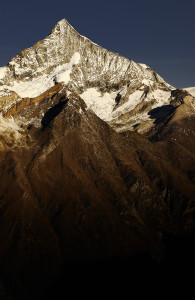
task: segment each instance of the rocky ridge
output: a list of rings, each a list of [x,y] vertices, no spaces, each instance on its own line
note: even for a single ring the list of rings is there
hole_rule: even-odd
[[[148,111],[158,106],[169,104],[172,87],[163,80],[154,70],[143,64],[138,64],[131,60],[103,48],[92,42],[83,36],[79,35],[73,27],[64,19],[55,26],[50,35],[30,48],[26,49],[14,57],[0,73],[0,99],[1,107],[5,108],[5,97],[9,97],[14,94],[13,101],[9,100],[9,105],[19,98],[38,96],[59,82],[63,82],[69,89],[82,97],[90,110],[91,108],[99,117],[108,122],[118,131],[123,131],[127,129],[133,129],[133,125],[144,122],[149,119],[148,115]],[[129,112],[128,121],[127,123],[125,114]]]

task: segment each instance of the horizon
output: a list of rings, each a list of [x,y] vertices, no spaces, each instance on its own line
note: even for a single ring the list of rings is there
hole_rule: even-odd
[[[4,66],[16,55],[21,51],[32,46],[37,42],[45,38],[59,21],[65,18],[68,22],[79,34],[84,36],[100,46],[123,56],[131,59],[136,62],[145,64],[153,69],[168,83],[177,88],[195,87],[195,42],[192,38],[194,29],[193,22],[193,14],[195,7],[195,2],[187,0],[184,5],[183,1],[177,1],[173,0],[170,4],[167,0],[159,4],[152,0],[146,2],[142,1],[138,3],[121,0],[119,6],[117,1],[106,0],[106,1],[101,0],[97,3],[93,3],[93,8],[88,0],[86,0],[81,3],[77,0],[68,4],[61,0],[56,0],[54,6],[51,0],[46,1],[44,0],[35,1],[27,8],[26,2],[22,0],[11,5],[12,9],[10,11],[10,2],[2,4],[2,14],[0,22],[1,35],[0,56],[0,67]]]

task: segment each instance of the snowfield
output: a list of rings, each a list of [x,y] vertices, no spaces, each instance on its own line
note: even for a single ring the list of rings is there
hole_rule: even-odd
[[[22,97],[31,97],[31,98],[39,96],[50,88],[54,86],[57,82],[61,82],[65,84],[66,84],[70,81],[70,77],[73,67],[79,63],[80,59],[80,54],[77,52],[75,52],[70,61],[70,62],[57,67],[49,74],[45,74],[29,81],[19,82],[15,82],[13,86],[11,86],[11,91],[12,90]]]
[[[127,90],[127,87],[123,87],[123,89],[119,92],[108,93],[102,94],[95,88],[89,88],[79,96],[86,102],[87,108],[92,110],[97,116],[107,122],[112,120],[118,117],[123,114],[132,110],[139,104],[143,101],[144,91],[142,90],[137,90],[128,96],[128,100],[123,104],[116,106],[116,102],[115,99],[118,93],[122,96],[124,96]],[[156,103],[153,106],[153,108],[164,105],[168,104],[171,95],[171,91],[164,91],[157,89],[149,94],[147,100],[148,101],[153,100],[151,99],[156,99]],[[150,117],[146,114],[145,119]]]
[[[5,67],[0,67],[0,81],[3,77],[4,79],[5,73],[7,68]]]
[[[94,112],[95,112],[98,117],[106,121],[110,121],[112,118],[112,113],[114,108],[116,104],[115,102],[115,98],[117,94],[117,92],[111,93],[112,94],[106,93],[103,95],[95,88],[90,88],[80,95],[80,96],[85,102],[87,106],[88,109],[90,109]]]
[[[188,88],[184,88],[184,90],[188,91],[194,98],[195,96],[195,87],[190,87]]]

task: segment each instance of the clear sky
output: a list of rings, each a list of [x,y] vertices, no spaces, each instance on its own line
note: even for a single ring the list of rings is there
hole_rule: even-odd
[[[157,73],[161,76],[169,83],[178,88],[195,86],[195,0],[187,0],[183,1],[179,0],[146,0],[100,0],[96,1],[90,0],[35,0],[31,1],[25,0],[6,0],[1,2],[0,9],[0,66],[6,65],[10,59],[20,51],[31,46],[39,40],[48,35],[57,22],[64,18],[81,34],[87,37],[96,43],[110,50],[132,59],[137,62],[144,63],[155,69]]]

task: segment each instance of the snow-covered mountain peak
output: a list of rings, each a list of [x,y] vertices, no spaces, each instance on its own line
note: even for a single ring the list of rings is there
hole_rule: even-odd
[[[54,27],[51,32],[51,34],[60,34],[58,33],[66,34],[68,29],[74,30],[74,32],[78,34],[78,33],[72,25],[71,27],[71,25],[65,18],[61,20],[54,26]]]
[[[99,117],[108,122],[112,123],[116,130],[122,130],[126,127],[127,121],[122,116],[128,114],[128,128],[148,118],[147,111],[160,105],[169,103],[172,87],[168,84],[152,69],[144,64],[140,64],[103,48],[99,46],[80,34],[70,25],[66,19],[62,19],[56,25],[49,35],[44,39],[33,46],[22,51],[11,60],[5,68],[1,68],[0,73],[0,97],[9,97],[10,93],[15,95],[13,99],[27,97],[37,97],[56,84],[60,82],[64,84],[68,89],[73,91],[82,97],[90,110],[91,108]]]
[[[52,32],[57,31],[63,31],[65,27],[70,26],[72,27],[65,18],[61,20],[55,25],[55,26],[52,31]]]

